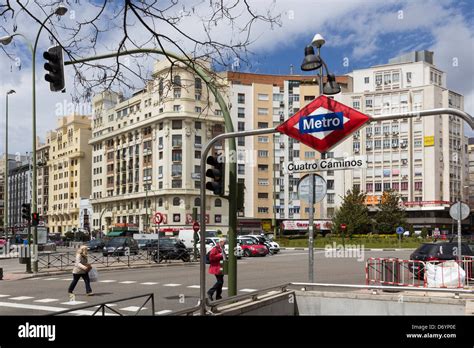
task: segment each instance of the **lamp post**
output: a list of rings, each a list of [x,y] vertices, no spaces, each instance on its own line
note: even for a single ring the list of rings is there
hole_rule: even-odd
[[[15,90],[11,90],[6,93],[6,110],[5,133],[5,153],[4,186],[4,219],[3,223],[5,240],[8,240],[8,169],[8,164],[9,160],[8,151],[8,131],[9,109],[8,105],[9,95],[16,93]]]
[[[320,56],[320,47],[325,44],[325,39],[320,34],[316,34],[313,38],[311,45],[305,46],[305,56],[301,65],[301,70],[306,71],[311,71],[319,69],[319,85],[320,95],[326,94],[330,95],[339,93],[341,89],[337,83],[334,75],[330,74],[326,64]],[[308,233],[309,237],[308,242],[308,258],[309,262],[308,267],[308,277],[310,283],[314,282],[314,214],[315,192],[315,177],[314,173],[310,173],[309,200],[309,210]],[[327,82],[323,87],[323,66],[326,70],[327,76]],[[318,52],[316,56],[313,46],[317,48]],[[323,208],[321,204],[321,217]]]
[[[18,33],[0,38],[0,43],[6,45],[10,44],[15,36],[22,36],[25,40],[30,50],[32,57],[32,133],[33,131],[32,140],[33,140],[32,147],[32,199],[31,206],[32,212],[37,212],[37,181],[36,136],[36,85],[35,81],[36,75],[36,71],[35,67],[36,61],[36,51],[40,35],[40,34],[46,23],[53,15],[64,16],[67,12],[67,8],[60,4],[52,13],[48,15],[41,25],[37,33],[33,47],[23,34]],[[37,228],[35,225],[34,228],[33,237],[35,249],[33,268],[34,273],[38,271],[37,250]]]

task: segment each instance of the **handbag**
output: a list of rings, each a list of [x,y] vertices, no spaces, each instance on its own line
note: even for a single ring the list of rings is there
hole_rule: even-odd
[[[96,268],[91,268],[91,269],[88,273],[90,282],[97,282],[98,280],[98,272]]]

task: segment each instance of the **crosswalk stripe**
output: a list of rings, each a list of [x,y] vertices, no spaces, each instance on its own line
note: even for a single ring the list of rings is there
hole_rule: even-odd
[[[160,283],[157,282],[144,282],[139,284],[146,285],[155,285]]]
[[[48,303],[52,302],[59,301],[59,299],[47,298],[43,299],[33,301],[35,302],[44,303]]]
[[[116,280],[102,280],[98,282],[105,283],[110,283],[118,281]]]
[[[11,295],[0,294],[0,297],[8,297]]]
[[[118,305],[113,303],[109,303],[105,305],[109,306],[107,307],[113,307]],[[99,308],[100,306],[101,305],[97,305],[96,307],[95,305],[95,308]]]
[[[228,288],[227,287],[223,287],[222,290],[228,290]]]
[[[20,301],[28,299],[31,299],[35,297],[27,296],[19,296],[17,297],[11,297],[8,299],[12,300],[16,300]]]
[[[163,310],[161,311],[155,312],[156,315],[161,315],[166,314],[172,312],[171,310]]]
[[[52,280],[57,280],[60,278],[51,277],[53,278],[45,278],[42,280],[49,280],[47,281]]]
[[[180,284],[170,283],[168,284],[163,284],[163,286],[170,287],[174,287],[182,285]]]
[[[137,283],[137,281],[123,281],[118,283],[122,284],[130,284]]]
[[[192,285],[190,286],[186,286],[189,288],[200,288],[200,285]]]
[[[130,307],[120,308],[120,310],[124,311],[128,311],[135,312],[139,310],[141,308],[137,306],[128,306]],[[142,308],[141,309],[141,310],[145,310],[148,308],[144,307]]]
[[[256,289],[252,289],[244,288],[246,289],[241,289],[238,291],[245,292],[253,292],[258,290]]]
[[[64,302],[60,304],[67,305],[75,305],[79,304],[88,303],[85,301],[67,301],[69,302]]]
[[[7,307],[14,308],[29,309],[46,311],[53,312],[57,312],[62,311],[67,309],[68,308],[59,307],[43,306],[39,305],[35,305],[18,303],[0,302],[0,307]]]

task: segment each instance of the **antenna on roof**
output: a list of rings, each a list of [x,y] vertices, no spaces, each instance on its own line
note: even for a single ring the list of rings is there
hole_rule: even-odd
[[[290,75],[293,75],[294,73],[294,66],[292,63],[290,66]]]

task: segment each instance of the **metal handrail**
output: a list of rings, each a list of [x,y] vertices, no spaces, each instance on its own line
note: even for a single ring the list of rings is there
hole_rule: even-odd
[[[99,306],[99,309],[96,310],[93,315],[99,311],[101,307],[105,307],[110,309],[120,315],[121,314],[106,305],[106,304],[123,302],[143,297],[147,297],[146,301],[142,305],[134,315],[138,314],[143,307],[147,303],[151,300],[152,310],[152,316],[156,315],[155,314],[154,293],[147,293],[149,294],[138,295],[120,299],[116,300],[110,300],[105,302],[82,306],[76,307],[74,308],[47,314],[47,316],[52,316],[64,314],[73,312]]]

